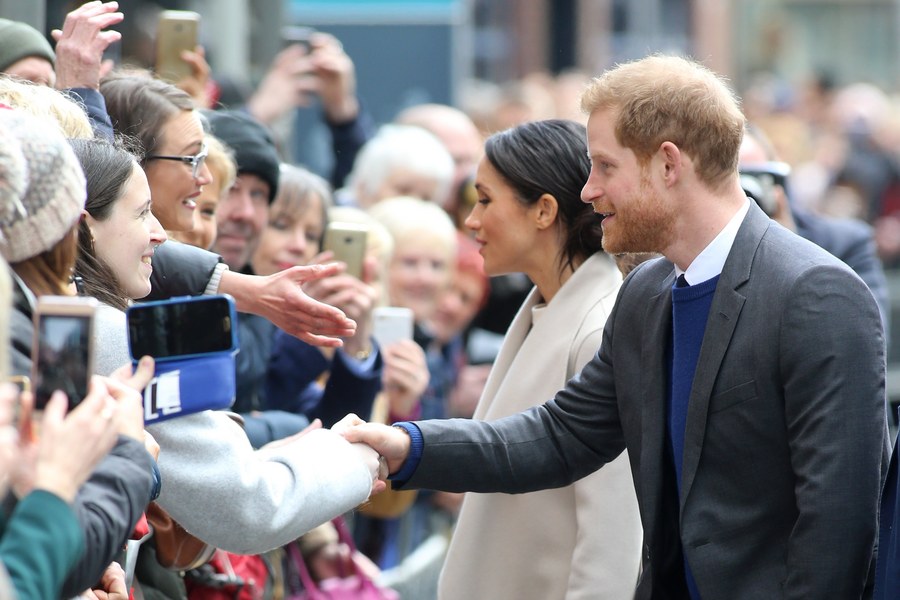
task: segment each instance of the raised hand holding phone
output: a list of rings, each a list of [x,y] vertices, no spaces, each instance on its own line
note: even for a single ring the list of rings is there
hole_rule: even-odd
[[[32,370],[31,381],[34,391],[34,408],[38,411],[43,410],[54,392],[60,390],[67,394],[69,409],[77,405],[87,396],[89,379],[93,372],[94,319],[98,303],[92,298],[61,296],[41,296],[38,300],[34,313],[34,332],[32,352]]]

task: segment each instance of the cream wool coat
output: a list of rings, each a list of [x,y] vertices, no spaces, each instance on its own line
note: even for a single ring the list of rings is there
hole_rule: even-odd
[[[480,598],[495,600],[587,600],[632,598],[638,578],[642,535],[638,505],[626,454],[569,487],[516,495],[467,493],[440,578],[440,600],[469,600]],[[550,398],[595,355],[600,345],[605,321],[614,304],[622,278],[612,258],[600,252],[583,263],[544,308],[537,289],[533,289],[510,326],[473,417],[488,421],[520,412]]]

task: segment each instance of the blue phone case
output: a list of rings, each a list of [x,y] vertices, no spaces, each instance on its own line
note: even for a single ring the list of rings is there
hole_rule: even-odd
[[[154,377],[143,392],[144,404],[144,422],[150,424],[185,415],[212,409],[229,409],[234,402],[236,391],[234,352],[223,352],[191,358],[161,362],[157,363]]]

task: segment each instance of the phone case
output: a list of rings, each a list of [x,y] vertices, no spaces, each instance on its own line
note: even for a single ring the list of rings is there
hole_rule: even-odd
[[[344,262],[347,266],[347,273],[361,280],[366,250],[368,229],[365,225],[350,223],[333,222],[329,224],[326,230],[323,243],[323,249],[332,251],[334,255],[334,260]]]
[[[157,363],[188,359],[201,356],[210,356],[222,353],[232,354],[238,350],[237,314],[233,298],[225,293],[218,295],[211,295],[174,297],[165,300],[135,303],[126,310],[126,320],[128,324],[129,340],[128,338],[129,353],[135,364],[141,357],[135,355],[132,333],[137,327],[138,313],[159,306],[185,304],[193,304],[189,309],[202,311],[205,303],[225,301],[227,305],[227,317],[230,321],[230,326],[229,338],[220,351],[196,353],[192,352],[176,354],[169,356],[160,356],[154,357]],[[141,324],[141,327],[165,328],[163,323],[157,326],[155,321],[151,321],[150,324]],[[185,331],[166,331],[166,335],[184,335]]]
[[[412,339],[414,326],[413,313],[411,309],[400,307],[378,307],[373,310],[373,336],[380,347],[385,347],[403,339]]]
[[[155,71],[160,78],[173,82],[177,82],[191,74],[190,65],[180,58],[183,50],[195,50],[198,43],[198,38],[200,15],[192,11],[163,11],[159,18],[156,40],[156,52]]]
[[[236,395],[236,383],[234,353],[225,352],[204,356],[157,363],[153,378],[143,392],[144,404],[144,421],[149,424],[207,410],[229,409],[232,405]]]

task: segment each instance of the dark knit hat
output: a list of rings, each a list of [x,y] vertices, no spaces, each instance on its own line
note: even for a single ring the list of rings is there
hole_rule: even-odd
[[[37,30],[25,23],[0,18],[0,72],[4,72],[7,68],[22,59],[33,56],[43,58],[49,61],[51,65],[55,65],[55,53],[46,38]]]
[[[10,263],[17,263],[38,255],[55,247],[76,224],[84,208],[86,196],[86,183],[80,164],[68,142],[57,129],[51,128],[32,117],[15,110],[0,110],[0,143],[6,151],[0,154],[0,177],[4,178],[0,186],[0,254]],[[14,150],[17,144],[21,156]]]
[[[211,132],[234,151],[238,175],[245,173],[256,175],[268,183],[270,187],[269,203],[273,201],[276,195],[279,181],[280,160],[274,142],[265,127],[245,112],[229,110],[209,111],[205,113],[210,125]]]

